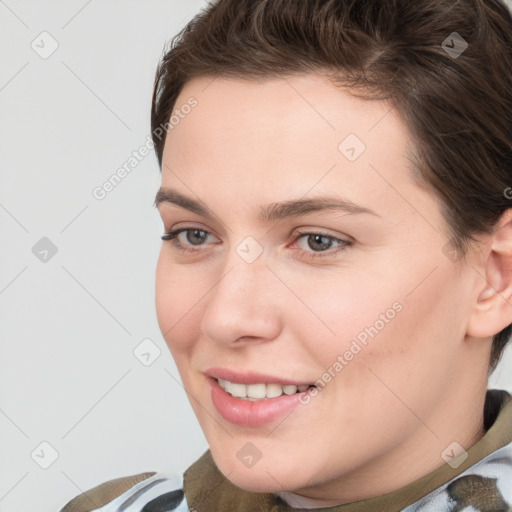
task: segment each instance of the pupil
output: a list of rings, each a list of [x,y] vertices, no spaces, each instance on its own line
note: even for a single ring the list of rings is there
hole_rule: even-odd
[[[329,248],[330,244],[330,240],[326,237],[325,236],[316,234],[317,235],[310,235],[308,238],[308,243],[312,249],[316,250],[327,249]],[[315,248],[315,244],[317,244],[317,243],[322,247],[319,247]],[[327,241],[323,243],[321,241],[323,239]]]
[[[192,243],[192,244],[197,245],[201,244],[204,239],[204,237],[205,231],[197,229],[193,229],[195,230],[189,230],[187,233],[187,240]],[[195,240],[189,236],[192,231],[194,238],[196,235],[199,239],[200,240]]]

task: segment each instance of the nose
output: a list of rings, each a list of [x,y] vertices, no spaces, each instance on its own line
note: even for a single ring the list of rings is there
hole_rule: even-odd
[[[278,305],[277,282],[271,271],[267,267],[262,256],[252,263],[247,263],[235,254],[223,268],[223,271],[210,293],[205,298],[207,304],[203,311],[203,315],[201,323],[202,332],[216,343],[233,347],[242,345],[246,342],[269,341],[277,338],[282,328],[281,323],[280,309]]]

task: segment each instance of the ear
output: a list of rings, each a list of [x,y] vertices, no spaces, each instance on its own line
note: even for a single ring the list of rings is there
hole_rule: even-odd
[[[480,282],[485,275],[485,281],[479,285],[480,289],[476,302],[473,307],[467,329],[467,335],[477,338],[490,338],[512,323],[512,207],[503,213],[490,236],[488,258],[481,268],[484,274],[479,270]]]

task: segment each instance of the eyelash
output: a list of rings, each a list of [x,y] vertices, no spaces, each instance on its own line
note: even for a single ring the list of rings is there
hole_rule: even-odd
[[[319,232],[301,231],[297,231],[295,236],[294,243],[304,236],[309,235],[319,235],[330,240],[331,241],[340,243],[340,245],[332,251],[328,250],[324,251],[315,252],[300,250],[303,255],[308,258],[313,259],[321,257],[332,256],[337,253],[343,251],[352,245],[352,242]],[[182,244],[177,237],[182,232],[198,230],[208,234],[212,234],[207,231],[199,228],[191,227],[187,227],[169,231],[165,233],[161,238],[164,241],[170,241],[175,248],[184,253],[195,253],[201,250],[199,249],[190,249]]]

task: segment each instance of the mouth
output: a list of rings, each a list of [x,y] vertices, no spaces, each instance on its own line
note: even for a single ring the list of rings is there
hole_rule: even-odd
[[[230,395],[235,398],[250,401],[260,401],[279,397],[283,395],[293,395],[307,391],[311,388],[316,386],[312,384],[297,385],[293,384],[267,383],[253,383],[247,384],[234,382],[224,379],[218,378],[217,381],[220,387]]]
[[[288,381],[282,378],[249,372],[239,373],[224,369],[213,369],[207,372],[208,381],[211,388],[211,399],[215,408],[222,418],[235,425],[257,428],[274,423],[280,422],[301,404],[309,403],[308,393],[318,386],[302,381]]]

